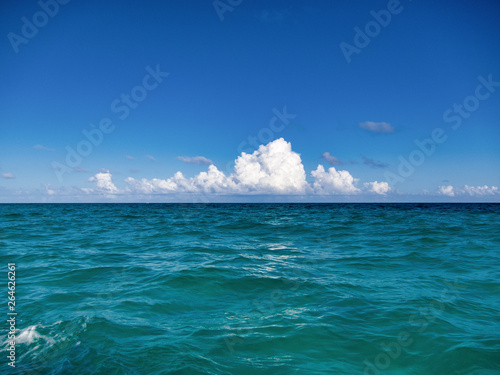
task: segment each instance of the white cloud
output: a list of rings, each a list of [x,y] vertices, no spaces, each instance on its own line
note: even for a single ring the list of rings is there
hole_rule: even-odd
[[[388,183],[386,182],[381,182],[375,181],[373,182],[369,182],[364,184],[364,187],[368,190],[366,191],[371,192],[382,195],[386,195],[391,189]]]
[[[125,179],[126,183],[130,185],[135,192],[144,194],[165,193],[171,192],[175,191],[176,184],[169,184],[168,180],[154,179],[149,180],[145,179],[137,180],[131,177]]]
[[[438,194],[441,195],[449,196],[451,197],[455,195],[455,192],[453,186],[449,185],[445,186],[439,186],[438,189]]]
[[[156,162],[157,160],[156,158],[151,155],[146,155],[147,158],[152,161]]]
[[[133,157],[129,155],[128,156],[127,154],[126,159],[131,160],[135,160],[135,157]]]
[[[231,177],[226,177],[223,172],[219,171],[214,165],[210,165],[208,172],[202,172],[196,176],[193,180],[196,189],[201,190],[205,192],[220,193],[235,193],[238,191],[238,187]]]
[[[179,156],[177,159],[186,163],[192,164],[203,165],[209,165],[214,163],[209,159],[202,156],[190,157]]]
[[[477,186],[477,187],[465,185],[464,188],[465,193],[466,193],[472,196],[479,196],[492,195],[499,194],[499,188],[495,186],[490,187],[486,185],[482,186]]]
[[[359,180],[354,178],[347,170],[337,171],[334,167],[330,167],[327,173],[322,165],[318,165],[317,169],[311,172],[312,177],[315,179],[313,186],[314,192],[318,194],[356,194],[361,191],[355,185]]]
[[[112,176],[110,172],[108,171],[100,171],[102,172],[98,173],[94,176],[89,178],[88,181],[96,183],[97,187],[100,192],[104,192],[114,194],[119,192],[118,188],[116,187],[112,181]],[[90,189],[86,189],[87,193]]]
[[[144,194],[173,193],[199,193],[203,192],[212,193],[236,193],[238,189],[236,185],[232,179],[226,176],[213,165],[210,165],[208,172],[202,172],[193,178],[185,178],[181,172],[176,172],[173,177],[166,179],[153,179],[149,180],[145,179],[137,180],[131,177],[126,178],[125,181],[136,192]]]
[[[366,130],[367,130],[378,133],[392,133],[394,132],[394,128],[389,123],[383,122],[377,122],[367,121],[359,124],[360,127]]]
[[[470,186],[466,185],[462,188],[455,188],[450,185],[446,186],[438,186],[438,195],[444,195],[452,197],[455,196],[461,196],[465,195],[474,196],[488,196],[500,194],[499,188],[495,186],[491,186],[486,185],[482,186]]]
[[[8,179],[15,179],[15,175],[11,173],[3,173],[2,176],[3,178]]]
[[[236,160],[235,167],[234,178],[242,188],[248,191],[257,191],[261,193],[275,193],[284,194],[305,193],[307,186],[305,171],[299,154],[291,150],[291,144],[280,138],[268,144],[259,146],[259,149],[255,151],[251,154],[243,153]]]

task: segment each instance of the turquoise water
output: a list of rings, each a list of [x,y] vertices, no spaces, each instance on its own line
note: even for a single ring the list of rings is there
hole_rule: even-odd
[[[16,369],[9,368],[5,350],[1,357],[0,374],[25,374],[500,374],[500,204],[190,204],[100,204],[20,205],[0,205],[0,260],[4,269],[2,346],[7,348],[7,263],[16,263],[16,304],[17,320]]]

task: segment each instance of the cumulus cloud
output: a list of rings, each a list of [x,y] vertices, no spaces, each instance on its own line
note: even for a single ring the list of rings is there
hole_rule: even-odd
[[[377,122],[368,121],[360,123],[359,122],[359,126],[364,129],[372,132],[379,133],[392,133],[394,132],[394,128],[389,123],[383,122]]]
[[[208,165],[213,164],[212,160],[209,159],[202,156],[190,157],[181,156],[177,157],[177,159],[183,162],[190,164],[204,165]]]
[[[100,192],[104,192],[112,194],[118,193],[119,191],[112,181],[112,176],[110,172],[108,171],[100,171],[102,172],[98,173],[94,176],[89,178],[88,181],[91,182],[95,182],[97,187]]]
[[[438,189],[438,194],[452,197],[456,194],[455,193],[453,186],[449,185],[445,186],[439,186]]]
[[[300,155],[292,150],[291,144],[281,138],[260,147],[250,154],[244,152],[236,159],[234,172],[228,175],[217,169],[215,165],[211,164],[206,171],[189,178],[184,176],[180,171],[166,179],[136,179],[128,176],[124,181],[129,187],[125,190],[120,190],[112,183],[111,174],[107,171],[102,171],[89,180],[95,182],[99,192],[116,193],[127,191],[139,194],[175,194],[179,193],[235,194],[319,194],[324,195],[333,194],[358,194],[362,192],[374,193],[385,195],[390,189],[386,182],[371,182],[360,188],[356,186],[359,180],[354,178],[348,171],[343,170],[337,171],[333,166],[326,171],[322,165],[318,165],[317,169],[311,172],[313,183],[308,183]]]
[[[313,185],[314,192],[318,194],[356,194],[362,191],[355,186],[359,180],[354,178],[347,170],[338,171],[333,167],[329,168],[327,173],[322,165],[318,165],[317,169],[311,172],[311,176],[315,179]]]
[[[290,194],[297,193],[304,193],[308,185],[306,181],[306,174],[299,154],[291,150],[291,144],[280,138],[268,144],[259,146],[259,149],[255,151],[251,154],[243,153],[236,160],[235,167],[234,178],[242,188],[251,191],[258,191],[268,193]]]
[[[3,178],[8,179],[15,179],[15,175],[11,173],[3,173],[2,176]]]
[[[40,144],[36,144],[38,145],[34,145],[33,148],[34,149],[42,150],[47,151],[55,151],[55,149],[51,148],[49,148]]]
[[[226,177],[223,172],[219,171],[214,165],[210,165],[208,172],[202,172],[196,176],[193,180],[194,185],[198,190],[202,190],[205,192],[219,193],[230,192],[238,192],[238,187],[231,177]]]
[[[386,195],[391,189],[388,183],[386,182],[381,182],[376,181],[372,182],[369,182],[364,184],[365,189],[369,192],[370,192],[382,195]]]
[[[365,165],[369,165],[372,168],[384,168],[388,166],[388,164],[369,158],[362,156],[363,162]]]

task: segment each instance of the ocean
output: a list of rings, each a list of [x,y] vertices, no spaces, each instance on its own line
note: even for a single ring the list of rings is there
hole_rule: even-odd
[[[0,206],[0,256],[3,281],[1,374],[434,374],[500,374],[500,204],[4,204]],[[11,325],[15,331],[14,362],[8,336]]]

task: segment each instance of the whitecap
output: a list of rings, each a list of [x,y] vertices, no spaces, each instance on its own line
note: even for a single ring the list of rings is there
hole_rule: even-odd
[[[53,339],[50,338],[40,334],[37,331],[37,325],[33,325],[21,330],[20,331],[16,336],[16,343],[19,344],[25,344],[29,345],[40,339],[42,339],[47,342],[49,343],[53,343]]]

